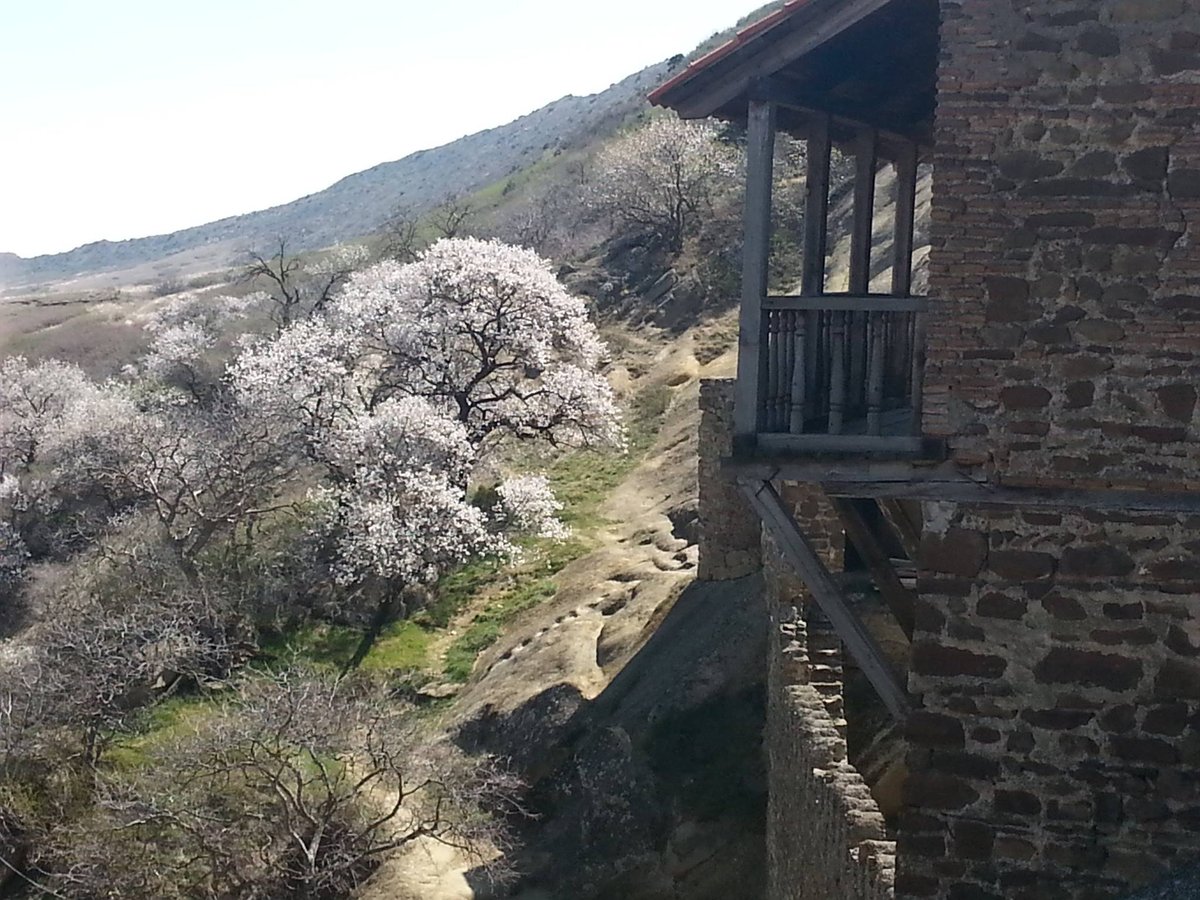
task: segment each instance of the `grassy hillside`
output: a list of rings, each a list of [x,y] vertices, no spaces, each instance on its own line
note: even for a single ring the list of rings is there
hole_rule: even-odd
[[[266,246],[281,236],[288,236],[293,250],[311,250],[358,238],[376,231],[400,205],[420,214],[450,195],[470,194],[539,162],[581,148],[617,129],[628,116],[645,106],[645,95],[668,74],[668,63],[661,63],[637,72],[598,94],[583,97],[566,96],[504,126],[469,135],[444,146],[421,151],[344,178],[327,189],[278,207],[224,219],[169,234],[117,242],[100,241],[63,253],[25,259],[0,252],[0,287],[7,288],[62,280],[99,272],[142,269],[154,263],[162,274],[182,275],[224,267],[241,259],[247,249]]]

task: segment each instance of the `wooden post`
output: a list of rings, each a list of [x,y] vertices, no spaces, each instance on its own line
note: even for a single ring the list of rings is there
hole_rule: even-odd
[[[842,432],[846,402],[846,385],[845,381],[846,359],[846,326],[848,314],[844,312],[833,312],[832,316],[830,358],[830,404],[828,422],[828,433],[837,435]]]
[[[911,435],[921,435],[923,428],[923,392],[925,361],[926,329],[926,312],[913,313],[915,320],[911,350],[910,392],[912,415],[910,430]]]
[[[807,168],[805,222],[802,267],[802,294],[806,296],[818,296],[824,293],[825,269],[826,264],[831,146],[830,139],[830,118],[827,114],[819,113],[813,116],[807,142]]]
[[[870,291],[872,238],[873,234],[878,146],[878,134],[873,128],[863,127],[858,129],[855,142],[855,161],[854,204],[849,267],[849,291],[851,295],[867,296]],[[868,332],[873,320],[861,312],[851,313],[849,324],[849,369],[848,406],[857,411],[870,406],[869,379],[867,375],[869,338]]]
[[[734,412],[734,454],[752,452],[762,419],[761,395],[766,388],[766,351],[763,307],[768,287],[768,268],[775,132],[775,105],[768,102],[750,101],[748,115],[747,174],[744,218],[743,280],[739,325],[739,351]]]
[[[807,313],[803,311],[793,311],[794,330],[793,339],[794,352],[791,389],[791,411],[790,432],[794,434],[803,433],[805,421],[807,381],[806,377],[808,361],[807,340]]]
[[[913,704],[904,686],[873,637],[846,602],[841,589],[784,505],[770,481],[744,480],[739,484],[774,539],[779,550],[800,575],[813,597],[832,624],[856,663],[875,688],[884,704],[896,719],[903,722],[912,711]]]
[[[877,134],[874,129],[864,127],[858,131],[855,143],[855,162],[854,205],[849,268],[849,291],[851,295],[866,296],[869,292],[877,159]]]
[[[895,254],[892,277],[892,295],[906,298],[911,293],[912,275],[912,261],[915,221],[915,200],[918,169],[918,146],[910,141],[904,145],[896,163],[897,196],[895,218],[895,237],[894,244]]]
[[[897,194],[895,220],[895,255],[892,277],[892,294],[901,297],[910,296],[912,283],[912,260],[915,224],[916,185],[918,173],[918,147],[914,141],[904,144],[896,163],[897,177]],[[913,317],[911,330],[906,320],[904,332],[892,336],[902,341],[908,352],[907,359],[902,361],[899,376],[909,380],[909,395],[912,414],[909,431],[913,434],[921,434],[925,328],[923,314],[917,313]],[[908,372],[902,370],[906,361]]]
[[[867,416],[868,434],[873,435],[881,435],[885,360],[885,313],[872,312],[867,314],[869,318],[869,343],[870,353],[867,382]]]

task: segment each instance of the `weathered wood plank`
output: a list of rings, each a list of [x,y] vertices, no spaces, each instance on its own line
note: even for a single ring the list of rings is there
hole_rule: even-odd
[[[843,525],[846,535],[853,544],[870,572],[882,598],[892,612],[905,635],[911,640],[915,621],[915,601],[913,593],[902,584],[888,554],[881,545],[871,527],[854,501],[848,498],[832,497],[831,501]]]
[[[811,594],[833,626],[858,666],[875,688],[884,704],[897,720],[903,722],[913,710],[913,704],[900,678],[892,669],[886,657],[873,637],[847,603],[840,588],[783,503],[771,482],[741,481],[741,488],[776,542],[778,549],[802,578]]]
[[[891,0],[846,0],[814,21],[796,21],[788,34],[764,52],[758,54],[734,70],[723,74],[720,78],[673,104],[683,118],[692,118],[710,116],[724,105],[750,89],[761,79],[771,75],[788,63],[812,51],[884,6]]]
[[[829,116],[819,114],[814,122],[807,144],[807,159],[805,225],[803,245],[801,289],[804,296],[818,296],[824,292],[828,230],[828,210],[831,148],[829,132]]]
[[[759,434],[758,445],[765,453],[871,453],[879,455],[889,455],[922,457],[926,454],[926,445],[922,438],[905,436],[874,436],[862,434],[764,434]]]
[[[924,483],[973,485],[986,482],[981,476],[972,479],[970,474],[952,463],[944,462],[931,465],[923,462],[899,460],[840,460],[818,461],[780,459],[760,460],[727,459],[722,461],[722,469],[737,477],[764,480],[816,483],[836,483],[843,486],[858,484],[866,486]],[[845,494],[849,496],[868,497],[872,495],[865,489],[857,493]]]
[[[918,172],[918,146],[911,142],[904,146],[896,164],[897,199],[895,213],[894,257],[892,277],[892,294],[899,297],[910,296],[912,283],[912,260],[915,226],[916,200],[916,187]]]
[[[765,390],[767,354],[765,345],[763,299],[767,293],[775,129],[775,108],[773,104],[756,102],[750,105],[747,151],[747,175],[744,220],[743,280],[739,325],[739,351],[734,406],[734,452],[747,452],[753,448],[761,423],[761,392]]]
[[[849,267],[849,290],[852,295],[866,295],[869,291],[876,185],[877,153],[877,133],[873,128],[863,127],[859,131],[855,144],[854,200]]]
[[[1012,487],[963,481],[855,481],[822,481],[822,485],[831,496],[861,497],[993,505],[1030,508],[1071,509],[1122,512],[1176,513],[1200,516],[1200,492],[1154,492],[1150,491],[1045,489],[1030,487]]]
[[[889,295],[868,295],[860,296],[838,295],[805,296],[775,295],[765,298],[765,308],[773,310],[817,310],[863,312],[887,311],[894,312],[914,312],[928,309],[929,303],[927,298],[917,297],[893,297]]]

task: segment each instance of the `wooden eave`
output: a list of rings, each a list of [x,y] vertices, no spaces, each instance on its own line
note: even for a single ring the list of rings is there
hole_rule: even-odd
[[[651,103],[674,109],[684,118],[716,117],[744,122],[750,100],[768,100],[779,104],[779,129],[803,135],[813,110],[861,123],[926,144],[931,139],[936,89],[939,10],[937,0],[793,0],[779,10],[741,31],[733,40],[697,60],[650,95]]]

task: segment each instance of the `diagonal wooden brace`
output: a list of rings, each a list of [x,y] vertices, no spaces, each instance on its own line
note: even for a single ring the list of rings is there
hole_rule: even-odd
[[[873,637],[849,606],[840,588],[787,509],[770,481],[739,480],[739,485],[775,541],[781,553],[796,570],[862,671],[872,683],[884,704],[897,720],[903,722],[912,711],[912,702],[904,686]]]
[[[896,619],[905,634],[911,641],[914,627],[915,605],[913,593],[903,585],[891,562],[890,557],[881,544],[869,523],[852,499],[832,497],[831,502],[843,524],[846,533],[869,570],[881,596]]]
[[[888,499],[880,502],[881,507],[896,530],[907,555],[912,562],[917,563],[919,559],[921,536],[921,529],[918,523],[914,522],[903,501],[896,499]]]

